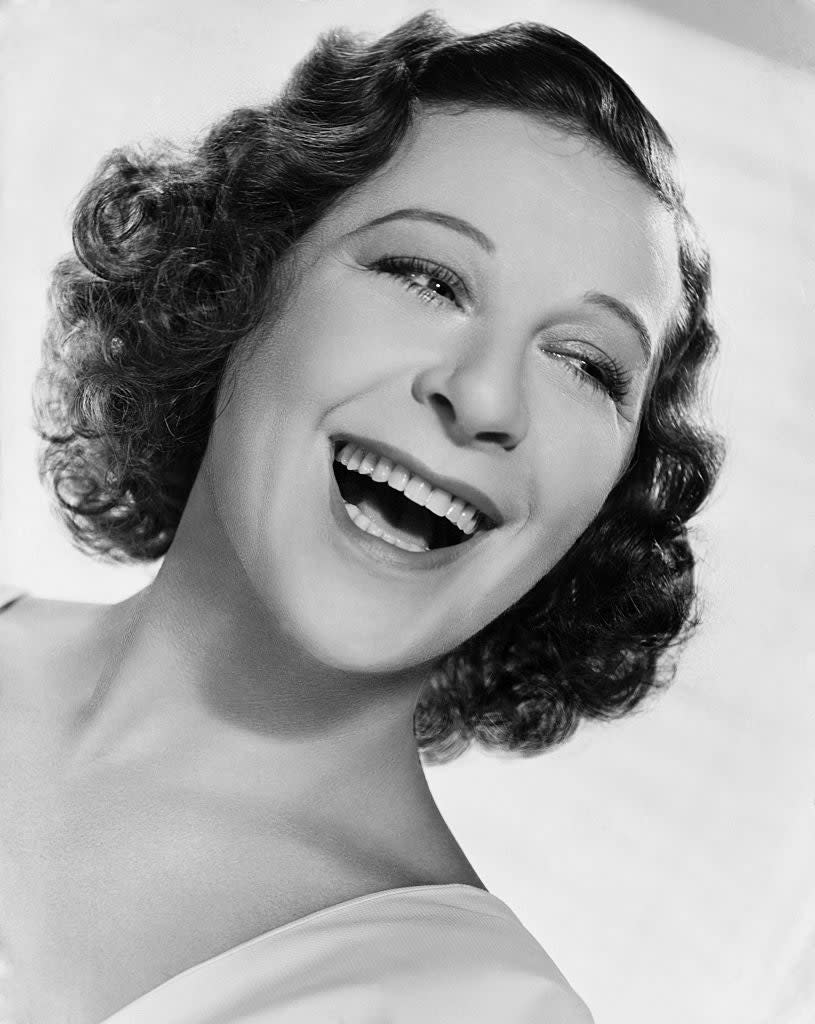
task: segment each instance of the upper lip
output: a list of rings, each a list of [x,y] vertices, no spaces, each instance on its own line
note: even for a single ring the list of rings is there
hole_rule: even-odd
[[[335,453],[344,442],[353,443],[373,452],[383,455],[424,479],[431,484],[469,502],[490,519],[488,526],[499,526],[504,520],[503,515],[490,497],[474,485],[460,479],[439,474],[415,457],[384,441],[371,439],[360,435],[339,434],[332,437],[335,447]]]

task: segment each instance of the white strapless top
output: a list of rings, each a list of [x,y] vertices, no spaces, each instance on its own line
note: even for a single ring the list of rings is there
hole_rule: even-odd
[[[400,888],[362,896],[314,913],[238,945],[176,975],[107,1018],[102,1024],[417,1024],[421,1021],[466,1024],[593,1024],[590,1013],[541,946],[503,902],[489,892],[461,883]]]

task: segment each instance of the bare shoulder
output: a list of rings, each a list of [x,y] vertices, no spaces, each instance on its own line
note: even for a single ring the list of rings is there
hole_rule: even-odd
[[[107,606],[81,602],[67,601],[24,594],[0,611],[0,709],[6,713],[23,710],[27,707],[41,706],[44,700],[51,708],[60,697],[74,695],[95,660],[93,640],[95,628]]]
[[[4,594],[0,592],[0,692],[4,695],[10,691],[30,667],[32,660],[36,659],[42,648],[44,617],[41,612],[42,599],[26,594],[9,601],[3,600]]]

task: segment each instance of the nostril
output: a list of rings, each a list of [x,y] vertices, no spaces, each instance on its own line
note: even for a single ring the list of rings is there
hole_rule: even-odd
[[[475,436],[477,440],[491,443],[501,447],[508,451],[514,449],[519,442],[509,434],[504,432],[496,432],[482,431]]]
[[[451,401],[445,395],[438,393],[434,393],[430,398],[430,403],[443,418],[449,421],[455,421],[455,411]]]

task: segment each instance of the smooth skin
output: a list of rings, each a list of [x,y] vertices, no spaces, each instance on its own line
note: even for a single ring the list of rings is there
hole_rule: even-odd
[[[591,144],[522,114],[488,111],[424,113],[392,161],[333,207],[290,254],[295,284],[282,312],[266,318],[229,363],[207,452],[175,538],[153,583],[116,605],[14,608],[19,624],[58,623],[40,658],[34,701],[40,700],[49,725],[16,725],[28,744],[48,749],[48,769],[37,767],[37,838],[55,853],[38,877],[21,869],[21,885],[52,887],[51,904],[20,903],[54,945],[50,952],[19,909],[20,943],[38,970],[65,977],[60,1006],[41,1008],[44,1021],[71,1006],[96,1020],[186,967],[305,913],[381,888],[454,881],[483,886],[436,809],[418,757],[411,724],[415,702],[435,662],[531,589],[589,525],[631,458],[654,357],[681,301],[677,245],[672,219],[646,187]],[[413,454],[439,473],[465,479],[489,494],[502,513],[502,525],[450,566],[418,572],[390,569],[342,540],[329,510],[331,438],[341,431],[380,439]],[[136,613],[136,630],[99,708],[85,716],[94,683]],[[401,209],[427,209],[466,221],[489,241],[416,216],[366,224]],[[399,273],[383,259],[416,257],[444,270]],[[87,946],[59,967],[56,949],[79,933]],[[609,360],[627,384],[624,397],[609,393]],[[627,316],[587,295],[600,293],[629,308]],[[641,345],[644,332],[655,350],[649,362]]]

